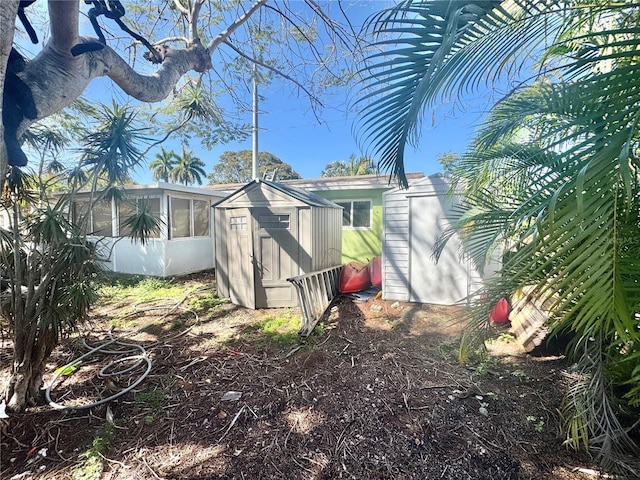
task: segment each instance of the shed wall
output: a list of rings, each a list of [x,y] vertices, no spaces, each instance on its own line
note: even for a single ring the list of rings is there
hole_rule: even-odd
[[[225,218],[226,209],[214,208],[214,229],[216,233],[214,238],[215,242],[215,253],[216,285],[217,293],[220,298],[229,298],[228,267],[228,253],[227,249],[228,243],[228,233]]]
[[[455,235],[446,245],[437,264],[432,256],[437,237],[448,225],[447,218],[454,201],[449,194],[449,185],[441,175],[437,174],[415,183],[407,190],[395,189],[383,195],[384,224],[383,233],[383,298],[390,300],[443,304],[452,304],[460,301],[468,295],[474,283],[477,288],[480,275],[472,264],[462,256],[459,240]]]
[[[312,237],[312,247],[311,264],[308,269],[300,272],[300,274],[313,272],[336,266],[341,264],[342,234],[342,210],[338,208],[318,207],[314,207],[312,215],[312,225],[310,230]]]

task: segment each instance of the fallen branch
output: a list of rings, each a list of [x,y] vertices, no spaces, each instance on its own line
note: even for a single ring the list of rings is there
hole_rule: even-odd
[[[243,405],[241,408],[234,417],[230,424],[227,428],[226,430],[220,438],[215,444],[219,444],[222,440],[229,432],[233,427],[238,419],[240,415],[244,410],[246,405]]]

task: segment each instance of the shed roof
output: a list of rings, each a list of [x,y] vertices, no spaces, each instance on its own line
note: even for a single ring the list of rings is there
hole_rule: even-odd
[[[441,173],[436,173],[411,183],[408,189],[397,187],[391,190],[384,192],[382,196],[387,197],[395,195],[413,196],[420,195],[446,195],[451,191],[452,181],[450,177]]]
[[[212,206],[215,207],[225,202],[231,201],[233,196],[234,198],[246,190],[262,183],[292,198],[310,206],[326,207],[333,208],[342,208],[342,207],[313,193],[292,186],[277,182],[270,181],[262,179],[252,180]]]

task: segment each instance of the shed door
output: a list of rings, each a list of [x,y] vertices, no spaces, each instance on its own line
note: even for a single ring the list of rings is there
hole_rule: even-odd
[[[255,284],[254,261],[252,237],[252,223],[249,209],[243,208],[239,209],[226,210],[226,216],[228,235],[228,243],[227,247],[229,279],[229,292],[232,303],[250,308],[256,308],[255,295]]]
[[[286,279],[297,275],[298,244],[295,208],[256,208],[252,209],[255,221],[256,283],[256,308],[263,308],[286,307],[295,305],[297,301],[294,288]]]
[[[410,301],[415,302],[450,305],[460,301],[467,296],[468,284],[468,274],[467,263],[462,260],[459,245],[455,238],[450,238],[436,265],[433,253],[436,239],[448,224],[446,216],[449,211],[447,203],[447,197],[432,196],[410,197],[410,262],[409,281]]]

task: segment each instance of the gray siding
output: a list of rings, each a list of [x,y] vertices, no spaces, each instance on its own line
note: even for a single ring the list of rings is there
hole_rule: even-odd
[[[342,231],[342,209],[337,208],[315,207],[313,217],[313,237],[312,260],[311,270],[303,273],[321,270],[335,266],[340,265],[341,261]]]
[[[216,285],[217,293],[220,298],[228,298],[229,294],[228,275],[227,277],[228,267],[227,236],[227,228],[225,218],[225,209],[214,208],[214,229],[216,233],[215,237],[216,267]]]

